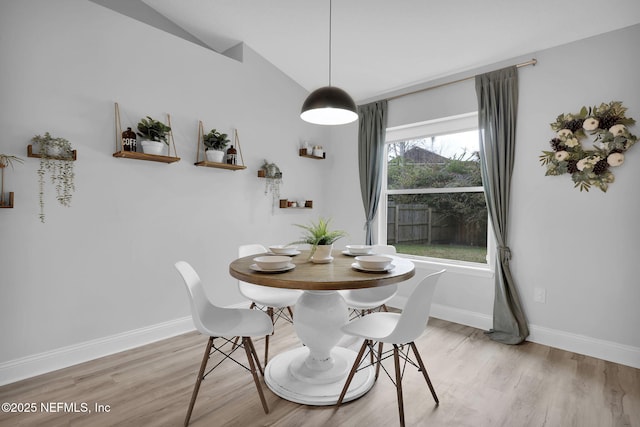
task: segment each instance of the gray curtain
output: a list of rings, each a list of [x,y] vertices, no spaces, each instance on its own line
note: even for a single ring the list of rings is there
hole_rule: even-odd
[[[493,314],[493,328],[488,333],[492,340],[508,344],[519,344],[530,334],[509,264],[511,253],[508,243],[508,224],[511,180],[514,158],[518,96],[518,81],[517,68],[513,66],[475,77],[479,119],[481,171],[490,220],[493,227],[498,248],[495,271],[495,294]]]
[[[372,222],[377,211],[380,197],[385,135],[387,124],[387,101],[383,100],[358,107],[359,120],[358,151],[360,185],[365,214],[366,244],[373,244],[372,231]]]

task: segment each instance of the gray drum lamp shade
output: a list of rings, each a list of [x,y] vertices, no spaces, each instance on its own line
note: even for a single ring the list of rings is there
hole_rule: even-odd
[[[325,86],[314,91],[308,96],[303,105],[300,116],[305,121],[316,124],[325,125],[338,125],[354,122],[358,117],[356,110],[356,104],[349,94],[340,88],[333,86]]]

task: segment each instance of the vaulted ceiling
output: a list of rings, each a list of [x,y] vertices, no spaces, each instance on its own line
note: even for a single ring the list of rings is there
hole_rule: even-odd
[[[332,0],[332,84],[343,88],[359,101],[428,81],[528,54],[544,49],[640,23],[640,0],[447,0]],[[329,84],[329,0],[91,0],[166,30],[173,24],[177,34],[222,53],[242,41],[309,91]],[[576,73],[598,59],[597,51],[589,58],[575,58]],[[620,52],[631,56],[637,52]]]

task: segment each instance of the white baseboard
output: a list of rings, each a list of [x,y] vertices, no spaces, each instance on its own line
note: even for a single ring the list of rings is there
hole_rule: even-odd
[[[191,316],[185,317],[138,329],[65,347],[5,362],[0,364],[0,385],[3,385],[60,369],[154,342],[194,330],[194,325]]]
[[[640,348],[558,330],[529,324],[530,334],[526,341],[533,342],[544,345],[629,366],[640,369]],[[488,331],[492,326],[492,316],[481,313],[473,312],[439,304],[432,304],[431,313],[432,317]],[[406,297],[395,297],[388,305],[400,308],[406,304]]]
[[[194,327],[191,315],[170,321],[58,349],[5,362],[0,364],[0,386],[81,363],[192,331]],[[533,325],[529,325],[530,335],[527,340],[533,342],[629,366],[640,369],[640,348]],[[492,317],[488,315],[439,304],[432,304],[431,317],[486,330],[492,327]],[[392,307],[403,308],[406,302],[406,297],[395,297],[388,305]],[[239,304],[233,307],[241,307],[245,305]]]
[[[564,350],[597,358],[640,369],[640,348],[581,335],[529,324],[530,334],[527,340],[533,342]]]

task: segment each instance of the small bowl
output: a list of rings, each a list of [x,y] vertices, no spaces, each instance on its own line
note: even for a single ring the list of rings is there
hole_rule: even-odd
[[[277,270],[285,268],[290,264],[292,258],[287,256],[261,256],[253,259],[257,266],[265,270]]]
[[[373,248],[371,245],[347,245],[345,246],[349,253],[350,253],[354,255],[366,255],[371,253]]]
[[[389,267],[389,266],[393,260],[393,258],[386,256],[371,255],[373,256],[357,256],[355,259],[361,267],[365,269],[378,270],[383,270]]]
[[[275,254],[280,255],[290,255],[295,254],[297,250],[297,246],[293,245],[272,245],[274,246],[269,246],[270,251]]]

